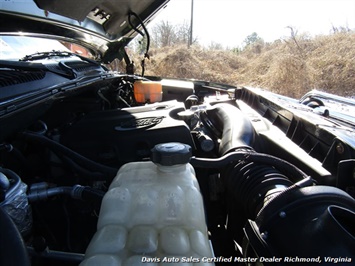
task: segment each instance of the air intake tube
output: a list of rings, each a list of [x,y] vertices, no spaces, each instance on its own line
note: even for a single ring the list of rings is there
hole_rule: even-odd
[[[313,184],[313,180],[302,171],[293,165],[284,160],[270,155],[258,153],[250,149],[248,150],[241,150],[229,153],[221,158],[215,159],[199,158],[193,157],[190,162],[194,167],[201,168],[220,168],[221,178],[226,191],[226,198],[228,213],[227,229],[237,242],[242,241],[244,234],[242,229],[248,219],[254,220],[261,209],[281,193],[296,186],[308,186]]]
[[[236,107],[232,105],[224,103],[216,105],[202,113],[200,115],[202,122],[205,126],[215,137],[220,138],[219,153],[222,156],[236,149],[245,148],[249,148],[253,146],[255,135],[254,129],[249,119]]]

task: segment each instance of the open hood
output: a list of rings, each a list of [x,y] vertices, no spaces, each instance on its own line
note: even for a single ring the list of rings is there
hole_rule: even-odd
[[[169,0],[78,0],[74,1],[70,0],[14,0],[12,1],[0,1],[0,33],[3,35],[21,35],[51,38],[76,43],[81,45],[88,49],[99,60],[105,63],[111,61],[115,58],[121,58],[120,50],[137,34],[133,27],[141,28],[140,23],[136,16],[131,16],[131,23],[129,23],[129,13],[134,12],[147,25],[160,9],[164,8]]]

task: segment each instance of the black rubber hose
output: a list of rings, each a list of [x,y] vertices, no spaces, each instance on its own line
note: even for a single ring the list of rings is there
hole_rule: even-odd
[[[135,13],[131,11],[128,15],[128,21],[131,27],[143,37],[144,37],[144,34],[136,27],[132,24],[131,20],[131,16],[134,16],[138,20],[142,27],[146,35],[147,42],[145,56],[144,54],[144,59],[143,59],[141,64],[142,70],[142,76],[144,76],[145,69],[144,60],[146,58],[150,59],[149,58],[149,54],[148,54],[150,47],[150,37],[149,33],[144,24],[144,23],[140,17]]]
[[[210,130],[214,133],[221,139],[219,147],[219,154],[222,156],[236,149],[245,148],[249,148],[253,147],[254,142],[255,134],[253,126],[248,118],[236,107],[230,104],[223,103],[215,105],[212,109],[207,109],[205,115],[201,114],[201,118],[206,127],[209,128],[214,127]]]
[[[278,170],[271,166],[263,164],[251,162],[245,163],[241,162],[233,166],[227,167],[223,173],[222,178],[226,186],[229,195],[232,200],[242,208],[249,218],[255,218],[258,212],[265,202],[265,199],[273,197],[277,194],[280,188],[287,188],[293,184],[285,175],[281,174]],[[276,193],[271,193],[274,189]]]
[[[282,159],[269,155],[255,152],[251,151],[236,151],[227,154],[221,157],[216,159],[202,158],[192,157],[190,162],[194,167],[201,168],[210,168],[214,169],[223,168],[232,163],[236,163],[241,161],[258,163],[265,164],[276,167],[276,168],[285,173],[288,173],[293,182],[296,182],[300,180],[308,177],[304,172],[292,164]]]
[[[76,185],[72,187],[63,186],[59,187],[49,188],[30,191],[28,195],[28,199],[30,202],[34,202],[43,200],[47,200],[48,198],[60,195],[66,195],[71,197],[71,198],[84,200],[87,201],[92,201],[101,202],[105,192],[88,187],[85,187],[80,185]]]
[[[75,173],[83,177],[90,178],[94,180],[103,180],[107,179],[103,173],[101,172],[94,172],[86,169],[82,167],[69,158],[65,156],[59,156]]]
[[[21,133],[25,140],[34,141],[42,144],[46,146],[54,152],[68,157],[78,164],[90,170],[100,172],[107,176],[108,179],[112,179],[117,173],[118,169],[110,167],[100,164],[85,157],[77,153],[61,144],[49,139],[46,137],[37,134],[26,132]]]
[[[44,200],[47,200],[48,198],[60,195],[71,195],[73,188],[74,187],[53,187],[55,188],[50,188],[31,191],[29,192],[27,197],[29,202],[31,203]]]

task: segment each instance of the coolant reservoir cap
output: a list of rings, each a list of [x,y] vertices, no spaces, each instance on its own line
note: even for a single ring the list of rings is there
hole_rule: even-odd
[[[151,160],[155,163],[165,166],[170,166],[180,164],[185,164],[189,162],[192,155],[191,147],[188,145],[182,143],[174,142],[169,142],[171,143],[166,143],[158,144],[152,149]]]

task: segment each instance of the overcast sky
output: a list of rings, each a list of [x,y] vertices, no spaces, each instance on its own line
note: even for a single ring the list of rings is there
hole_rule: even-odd
[[[200,44],[207,46],[213,42],[218,43],[230,48],[240,46],[247,36],[255,32],[263,39],[268,42],[285,37],[290,36],[290,30],[286,27],[291,26],[300,33],[308,33],[312,35],[323,34],[329,34],[333,26],[336,27],[347,27],[351,29],[355,29],[355,0],[194,0],[194,21],[193,34]],[[191,0],[170,0],[167,7],[159,14],[150,26],[151,27],[163,20],[168,21],[174,24],[190,23]]]

